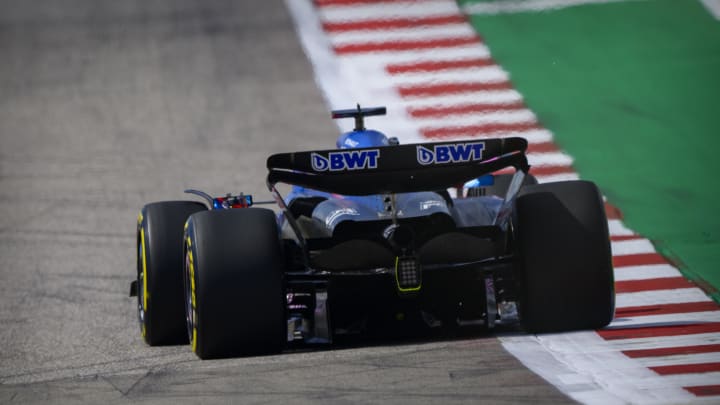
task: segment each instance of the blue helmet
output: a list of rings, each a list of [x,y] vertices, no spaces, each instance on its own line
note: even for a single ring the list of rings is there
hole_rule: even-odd
[[[391,144],[390,140],[382,133],[378,131],[364,128],[364,117],[378,115],[386,115],[386,107],[381,107],[361,108],[358,104],[356,109],[338,110],[332,111],[332,119],[347,118],[355,118],[355,128],[351,131],[345,133],[339,136],[336,142],[337,148],[342,149],[364,148],[371,147],[387,146]]]
[[[336,142],[337,148],[342,149],[365,148],[369,147],[386,146],[390,145],[388,138],[382,133],[375,130],[367,129],[357,130],[358,129],[345,133],[339,136]]]

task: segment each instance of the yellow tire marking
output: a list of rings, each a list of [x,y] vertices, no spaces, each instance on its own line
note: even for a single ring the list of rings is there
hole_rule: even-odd
[[[196,353],[197,353],[197,328],[193,326],[191,350]]]
[[[194,272],[194,260],[192,252],[192,243],[189,235],[186,239],[187,247],[188,262],[190,283],[191,287],[191,299],[193,326],[191,341],[191,350],[197,354],[197,324],[196,301],[196,292]]]
[[[142,251],[143,273],[143,312],[146,312],[147,306],[147,277],[145,253],[144,235],[144,231],[142,225],[144,218],[143,213],[144,212],[140,211],[137,218],[138,224],[140,228],[141,236]],[[141,325],[141,335],[144,339],[147,333],[145,324],[143,318],[143,322]],[[146,314],[143,315],[146,316]]]
[[[147,265],[145,243],[145,234],[144,229],[142,226],[140,231],[141,235],[142,256],[143,276],[143,310],[147,312],[149,295],[148,290],[148,278]]]
[[[190,246],[188,246],[188,255],[190,279],[191,289],[191,300],[193,308],[195,308],[196,304],[195,297],[195,292],[194,269],[194,261],[193,257],[192,252],[190,249]]]

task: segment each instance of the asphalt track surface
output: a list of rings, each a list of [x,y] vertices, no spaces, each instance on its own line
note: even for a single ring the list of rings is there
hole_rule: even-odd
[[[282,1],[76,1],[0,1],[0,6],[0,289],[0,403],[273,403],[282,402],[301,403],[559,403],[571,401],[508,355],[490,333],[458,337],[418,337],[346,344],[323,350],[296,350],[282,355],[201,362],[184,346],[149,348],[140,339],[133,300],[127,297],[129,283],[134,276],[136,214],[144,202],[185,198],[181,190],[192,186],[216,194],[244,191],[265,200],[264,161],[270,153],[331,146],[337,130],[329,118]]]

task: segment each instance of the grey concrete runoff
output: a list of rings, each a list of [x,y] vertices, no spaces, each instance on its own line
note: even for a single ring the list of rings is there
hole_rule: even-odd
[[[275,152],[329,147],[338,133],[314,84],[312,71],[298,43],[290,19],[281,1],[167,0],[0,0],[0,375],[0,403],[423,403],[557,403],[569,400],[506,353],[492,334],[459,339],[356,345],[328,350],[296,351],[274,356],[200,362],[185,346],[150,348],[140,340],[133,299],[127,298],[129,281],[134,277],[136,215],[145,202],[186,198],[181,191],[192,186],[215,194],[244,191],[266,200],[264,181],[266,156]]]

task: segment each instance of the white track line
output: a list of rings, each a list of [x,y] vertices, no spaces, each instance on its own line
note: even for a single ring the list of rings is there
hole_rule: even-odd
[[[530,336],[499,336],[504,347],[530,369],[547,380],[575,400],[588,404],[669,403],[684,403],[696,398],[676,384],[659,384],[650,391],[644,387],[653,384],[653,380],[657,380],[657,375],[640,363],[628,358],[621,353],[608,349],[607,342],[594,332],[576,332],[571,333]]]
[[[580,178],[577,173],[561,173],[563,174],[545,175],[535,176],[540,184],[545,183],[565,181],[579,180]],[[532,168],[531,171],[532,174]]]
[[[571,166],[573,159],[572,157],[564,153],[560,152],[550,152],[546,153],[531,153],[527,154],[529,164],[532,166]]]
[[[483,91],[463,93],[429,97],[422,99],[418,99],[402,102],[405,107],[418,109],[422,108],[464,105],[479,103],[495,103],[500,104],[518,102],[523,100],[522,95],[515,90],[499,90],[495,91]]]
[[[676,268],[668,264],[660,264],[658,265],[649,265],[633,266],[617,267],[614,269],[615,281],[620,281],[646,279],[669,277],[678,277],[683,275]]]
[[[668,386],[680,387],[710,385],[717,385],[720,380],[720,372],[710,372],[706,373],[682,374],[661,376],[657,378],[649,378],[638,381],[640,388],[652,390]],[[718,397],[707,397],[704,402],[717,404]],[[694,402],[702,402],[704,398],[693,397]],[[666,403],[678,403],[665,399]]]
[[[479,67],[475,67],[448,71],[430,72],[418,72],[394,75],[390,76],[390,79],[395,86],[425,85],[445,83],[472,83],[479,82],[483,83],[490,82],[503,82],[509,80],[509,74],[503,69],[496,65],[495,66]]]
[[[604,340],[603,338],[590,340],[586,346],[580,349],[586,353],[615,352],[642,350],[675,348],[716,344],[720,344],[720,336],[715,333],[705,333],[703,334],[697,334],[670,336],[658,336],[639,338],[624,339]],[[568,354],[578,352],[578,348],[571,348],[559,346],[551,346],[552,350],[558,352]]]
[[[668,304],[694,302],[712,301],[700,288],[692,287],[694,288],[688,288],[669,290],[659,290],[628,293],[621,293],[616,295],[616,307],[618,308],[664,304]]]
[[[720,310],[718,311],[708,311],[674,314],[650,315],[631,317],[618,317],[605,329],[611,329],[631,327],[660,326],[666,326],[702,322],[720,322]]]
[[[446,60],[472,58],[487,58],[490,54],[489,49],[483,44],[478,43],[453,47],[444,47],[428,49],[421,49],[386,52],[342,54],[338,57],[344,60],[350,60],[354,63],[372,63],[386,65],[412,62]]]
[[[417,123],[423,128],[428,129],[454,127],[459,127],[488,124],[492,123],[515,124],[524,123],[533,124],[537,122],[537,118],[534,113],[529,110],[526,109],[522,110],[498,111],[494,112],[470,114],[456,115],[450,115],[440,118],[433,117],[425,118],[416,118]]]
[[[399,2],[372,4],[329,6],[318,8],[320,19],[325,22],[337,22],[380,19],[430,17],[440,15],[461,14],[460,9],[454,1],[432,1],[423,2],[410,1],[406,2]]]
[[[458,61],[472,59],[486,59],[490,57],[490,52],[486,45],[482,44],[470,44],[456,47],[444,48],[439,48],[431,50],[417,51],[406,51],[402,53],[398,53],[393,55],[383,55],[388,60],[388,65],[434,62],[441,61]],[[349,56],[343,55],[339,57],[345,58]]]
[[[508,74],[501,69],[497,68],[469,69],[468,74],[464,76],[453,72],[448,72],[428,73],[398,76],[392,76],[386,73],[381,69],[374,68],[371,66],[366,66],[361,68],[352,68],[347,69],[348,73],[355,73],[359,80],[363,80],[364,86],[370,88],[385,88],[394,90],[399,87],[410,87],[447,84],[484,83],[501,83],[506,82],[509,78]],[[423,95],[421,96],[412,96],[411,100],[418,100],[428,97]],[[368,73],[375,73],[369,77]]]
[[[635,235],[635,232],[626,227],[622,221],[616,219],[608,220],[609,230],[610,236],[626,236]]]
[[[649,240],[645,239],[635,239],[631,240],[612,242],[612,255],[617,256],[634,254],[651,253],[655,253],[656,251],[653,245]]]
[[[643,350],[663,348],[669,348],[693,346],[716,344],[720,344],[720,334],[714,333],[697,334],[672,336],[660,336],[639,338],[610,340],[605,343],[610,346],[615,350],[625,351],[630,350]]]
[[[687,354],[680,355],[664,356],[655,357],[637,358],[636,360],[647,367],[665,366],[672,365],[697,364],[713,362],[720,362],[720,352],[713,352],[709,353]]]
[[[547,130],[539,129],[533,129],[535,130],[505,132],[501,133],[483,134],[477,136],[467,137],[469,136],[447,137],[440,138],[435,141],[443,140],[442,141],[476,139],[491,139],[515,137],[522,137],[528,140],[528,144],[537,143],[542,143],[552,141],[552,136]],[[425,143],[430,140],[424,139]]]
[[[544,129],[534,129],[532,130],[500,133],[490,134],[486,136],[475,137],[472,139],[493,138],[522,137],[526,139],[529,144],[538,143],[543,143],[548,142],[552,140],[552,134],[548,130]]]
[[[709,12],[715,19],[720,20],[720,0],[700,0],[701,2]]]
[[[331,43],[336,46],[342,45],[396,41],[417,40],[434,40],[447,38],[468,37],[473,37],[478,36],[473,28],[465,23],[454,23],[456,24],[426,27],[364,31],[359,31],[332,33],[328,34]]]

